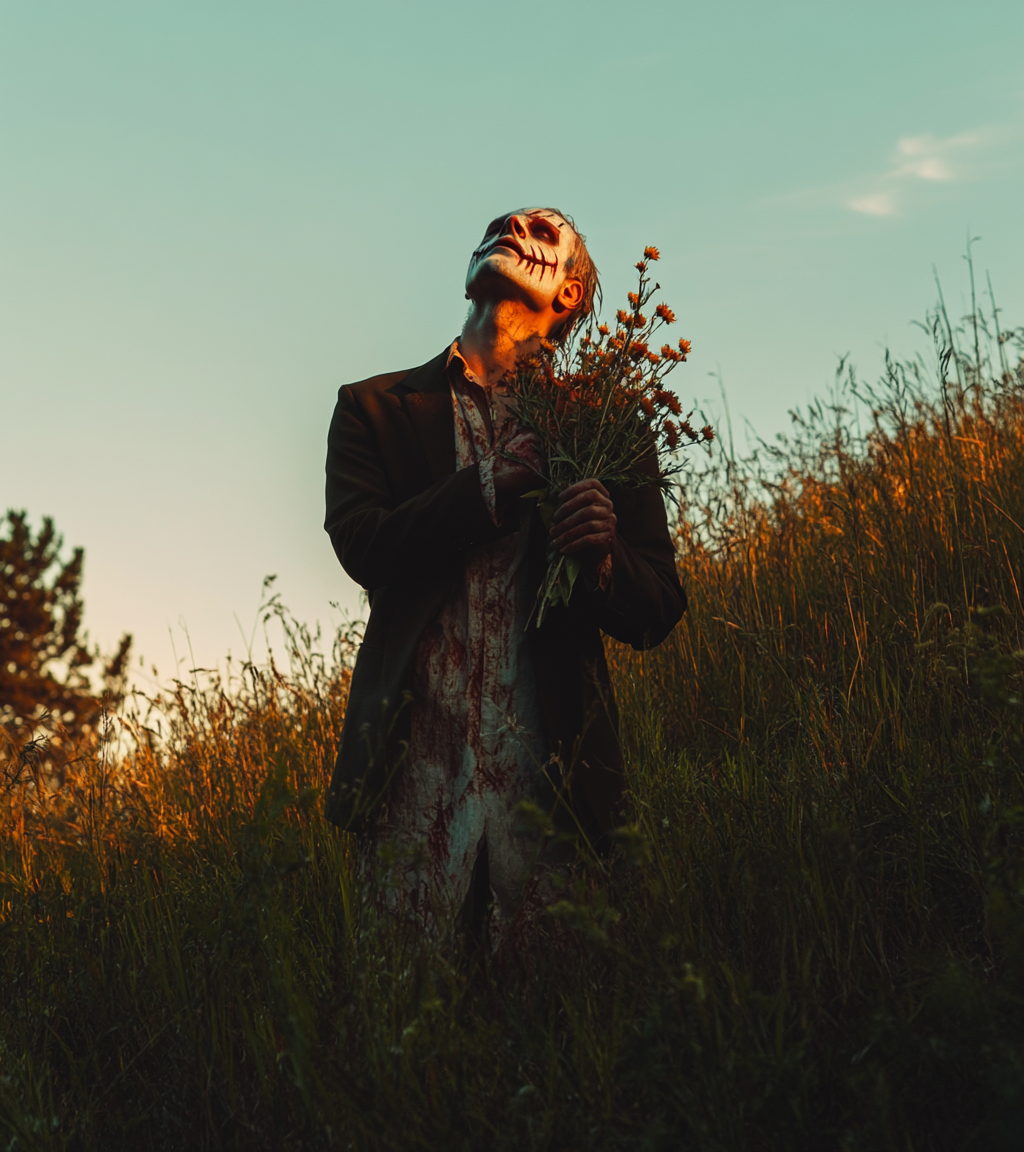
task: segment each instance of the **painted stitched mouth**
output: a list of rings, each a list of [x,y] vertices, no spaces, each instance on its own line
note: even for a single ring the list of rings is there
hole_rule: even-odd
[[[523,257],[525,254],[523,249],[519,242],[511,236],[501,238],[494,243],[493,248],[504,247],[514,251],[519,257]]]
[[[516,254],[518,265],[526,264],[530,267],[531,273],[534,268],[539,268],[542,280],[547,270],[551,268],[553,279],[556,273],[558,265],[558,259],[556,255],[549,261],[544,254],[532,245],[528,253],[515,237],[507,236],[501,238],[492,245],[492,252],[499,247],[505,247]]]

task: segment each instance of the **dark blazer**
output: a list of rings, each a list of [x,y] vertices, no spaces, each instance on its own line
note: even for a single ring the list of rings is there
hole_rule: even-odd
[[[325,527],[344,570],[369,593],[371,612],[354,670],[340,748],[327,802],[328,817],[344,828],[360,831],[375,814],[400,763],[408,728],[408,695],[415,651],[422,632],[438,613],[463,572],[466,550],[496,539],[511,528],[494,525],[482,495],[478,467],[455,469],[455,439],[446,350],[414,370],[381,375],[341,388],[328,439]],[[601,631],[640,650],[662,642],[686,609],[660,490],[654,485],[612,493],[618,521],[611,584],[603,593],[579,579],[569,605],[550,609],[541,628],[530,627],[530,647],[549,749],[561,758],[574,809],[587,828],[599,835],[623,821],[624,778],[616,712],[603,651]],[[538,586],[544,570],[546,533],[537,514],[531,526],[531,574]]]

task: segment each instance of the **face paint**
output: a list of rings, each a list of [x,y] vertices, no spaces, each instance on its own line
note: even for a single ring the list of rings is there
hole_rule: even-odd
[[[545,295],[557,293],[566,279],[565,264],[574,251],[576,238],[572,227],[557,214],[543,210],[524,210],[499,217],[489,226],[481,243],[472,255],[467,276],[467,291],[478,279],[500,276],[530,290],[542,290]]]

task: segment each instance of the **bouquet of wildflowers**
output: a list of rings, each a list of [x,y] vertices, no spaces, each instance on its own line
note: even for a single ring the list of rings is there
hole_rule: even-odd
[[[579,337],[560,346],[546,340],[537,354],[520,361],[505,383],[521,428],[534,433],[546,462],[545,485],[534,492],[545,523],[550,527],[558,494],[577,481],[590,478],[621,488],[656,483],[666,489],[670,477],[683,469],[676,455],[681,444],[709,443],[715,435],[708,425],[696,431],[682,414],[678,398],[664,387],[665,378],[691,351],[686,339],[654,349],[656,332],[676,322],[674,312],[662,302],[647,316],[643,313],[660,287],[648,276],[649,262],[659,260],[658,249],[649,246],[636,266],[639,276],[637,291],[628,293],[629,310],[618,310],[614,334],[606,324],[590,325]],[[581,565],[577,556],[564,556],[551,544],[546,575],[538,592],[534,618],[539,627],[549,606],[568,602]],[[648,460],[653,453],[657,459],[656,480],[652,481]]]

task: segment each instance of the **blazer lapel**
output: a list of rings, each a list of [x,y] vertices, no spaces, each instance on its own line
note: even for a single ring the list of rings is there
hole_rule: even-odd
[[[454,424],[450,387],[446,369],[449,351],[447,347],[440,355],[409,374],[401,383],[408,390],[405,400],[407,410],[427,462],[432,482],[436,482],[455,471],[456,458]]]

